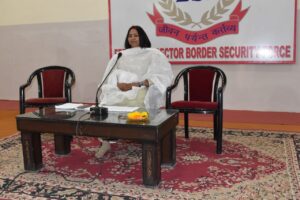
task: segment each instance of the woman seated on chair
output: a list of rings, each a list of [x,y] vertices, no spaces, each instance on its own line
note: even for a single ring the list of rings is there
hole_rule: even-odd
[[[173,72],[170,64],[166,56],[157,49],[151,47],[151,43],[145,31],[139,26],[133,26],[129,28],[125,41],[125,50],[121,51],[122,56],[118,59],[118,54],[114,55],[108,64],[103,77],[105,77],[116,63],[116,66],[102,87],[100,98],[101,105],[135,106],[141,107],[147,109],[156,109],[165,105],[165,93],[166,89],[171,83],[173,79]],[[107,141],[103,141],[102,147],[103,151],[99,151],[98,156],[102,156],[109,148],[109,144]]]
[[[101,105],[112,105],[135,106],[143,107],[147,109],[150,108],[158,108],[164,106],[165,102],[165,94],[166,88],[170,85],[173,78],[173,73],[169,62],[165,55],[155,48],[150,48],[151,44],[144,30],[139,26],[131,26],[128,31],[125,42],[125,50],[121,51],[122,55],[117,62],[118,54],[114,55],[108,64],[103,77],[107,74],[117,61],[115,68],[104,85],[102,87],[102,91],[100,98]]]

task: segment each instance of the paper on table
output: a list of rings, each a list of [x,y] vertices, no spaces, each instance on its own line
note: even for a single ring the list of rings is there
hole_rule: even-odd
[[[83,105],[78,107],[77,106],[76,110],[80,110],[89,111],[91,106],[89,105]]]
[[[56,109],[63,110],[72,110],[78,108],[78,107],[83,105],[84,104],[72,103],[64,103],[66,104],[56,105],[55,107]]]
[[[101,106],[104,107],[108,108],[108,111],[111,112],[132,112],[138,109],[139,109],[139,107],[135,107],[119,106]],[[85,110],[90,110],[90,107],[88,108],[83,109]],[[95,107],[96,106],[91,106],[91,107]]]
[[[109,112],[131,112],[136,110],[140,107],[135,107],[119,106],[105,106],[103,107],[107,107]]]
[[[56,109],[63,110],[84,110],[89,111],[91,107],[95,107],[93,106],[84,106],[83,104],[73,103],[66,103],[64,104],[55,106]],[[136,107],[120,106],[102,106],[108,108],[108,111],[111,112],[131,112],[136,110],[140,107]]]

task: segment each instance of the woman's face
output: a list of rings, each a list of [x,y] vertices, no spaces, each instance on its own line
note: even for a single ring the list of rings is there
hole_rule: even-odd
[[[139,47],[140,45],[139,35],[136,29],[135,30],[134,28],[130,30],[128,36],[128,41],[129,45],[133,48],[135,47]]]

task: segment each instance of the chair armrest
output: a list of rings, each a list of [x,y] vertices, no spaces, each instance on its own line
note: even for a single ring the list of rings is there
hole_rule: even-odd
[[[66,81],[65,82],[65,95],[67,99],[67,102],[71,102],[72,100],[72,92],[71,88],[74,83],[75,83],[75,74],[70,70]]]
[[[19,89],[20,101],[23,101],[24,103],[25,99],[25,89],[31,84],[31,80],[26,83],[20,86]]]
[[[219,110],[223,109],[223,97],[224,87],[219,87],[217,90],[217,101],[219,109]]]
[[[20,108],[20,112],[22,115],[25,111],[25,89],[29,86],[31,85],[32,81],[37,74],[37,71],[39,70],[37,70],[33,72],[28,79],[26,83],[21,85],[19,88],[19,100]]]
[[[172,108],[169,106],[171,105],[172,91],[174,89],[178,86],[179,81],[183,75],[186,70],[184,70],[178,74],[175,79],[172,85],[169,86],[166,91],[166,109]]]
[[[31,84],[31,80],[30,82],[28,82],[24,84],[19,87],[19,104],[20,114],[23,114],[25,111],[25,105],[24,107],[25,101],[25,89]]]
[[[25,88],[29,86],[31,83],[26,82],[28,83],[23,84],[20,86],[20,90],[25,90]]]
[[[172,93],[173,89],[175,89],[177,87],[178,83],[178,81],[175,81],[174,84],[168,87],[167,86],[166,93],[166,108],[169,109],[171,104]]]
[[[222,87],[220,87],[217,89],[217,93],[223,93],[225,89],[225,88],[221,86]]]
[[[172,88],[173,87],[169,86],[166,91],[166,106],[165,104],[166,109],[169,109],[171,104],[171,98]]]
[[[65,84],[67,88],[71,88],[72,86],[75,82],[75,77],[70,77],[72,78],[68,78],[71,80],[67,80]]]

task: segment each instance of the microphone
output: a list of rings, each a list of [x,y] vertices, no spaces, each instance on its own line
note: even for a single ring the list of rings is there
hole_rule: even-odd
[[[101,116],[103,117],[108,115],[108,108],[104,107],[99,107],[99,105],[98,94],[102,86],[109,76],[115,67],[119,59],[121,58],[122,54],[123,53],[119,52],[117,57],[116,61],[113,66],[108,73],[104,79],[98,87],[96,92],[95,107],[91,107],[90,109],[91,113],[91,116],[95,117],[99,117]]]

